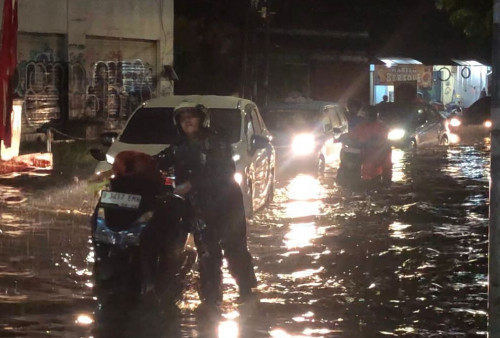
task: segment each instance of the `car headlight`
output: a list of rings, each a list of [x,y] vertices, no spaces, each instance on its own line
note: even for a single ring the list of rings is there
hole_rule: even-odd
[[[392,131],[391,129],[388,135],[388,139],[392,141],[394,141],[401,140],[405,135],[405,131],[402,129],[393,129]]]
[[[488,121],[485,121],[483,125],[487,128],[491,128],[492,126],[492,122],[490,120],[486,120]]]
[[[453,127],[457,127],[461,125],[461,121],[457,118],[452,118],[449,123],[449,125]]]
[[[314,135],[310,134],[301,134],[295,136],[292,143],[292,150],[294,154],[299,155],[304,155],[311,154],[314,150],[316,145],[315,143],[315,139]]]
[[[106,154],[106,160],[109,164],[113,164],[115,159],[114,157],[108,154]]]
[[[240,186],[243,181],[243,176],[240,172],[236,172],[233,177],[236,182],[237,182]]]

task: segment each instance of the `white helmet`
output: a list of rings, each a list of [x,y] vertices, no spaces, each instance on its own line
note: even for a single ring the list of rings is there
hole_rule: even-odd
[[[178,120],[179,116],[183,111],[190,110],[196,112],[200,116],[202,120],[201,124],[203,128],[209,128],[210,124],[210,120],[208,110],[204,105],[193,102],[184,101],[174,108],[173,115],[173,120],[174,124],[178,127],[180,126]]]

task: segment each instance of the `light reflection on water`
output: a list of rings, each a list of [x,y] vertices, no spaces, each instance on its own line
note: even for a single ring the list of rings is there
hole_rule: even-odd
[[[401,182],[405,180],[406,178],[405,173],[403,169],[403,161],[405,157],[406,153],[403,150],[399,149],[393,149],[391,155],[393,166],[392,181],[395,182]]]
[[[300,223],[298,224],[290,224],[290,230],[285,236],[285,245],[290,249],[296,248],[300,248],[312,245],[312,240],[321,236],[324,234],[324,230],[316,227],[315,223]]]
[[[208,328],[201,325],[196,310],[199,304],[195,285],[190,283],[179,306],[181,313],[175,337],[361,337],[384,336],[484,336],[486,327],[486,296],[487,209],[489,161],[487,151],[480,147],[454,147],[420,150],[414,154],[393,150],[393,187],[380,193],[343,195],[335,188],[331,172],[321,179],[306,175],[299,175],[277,187],[275,201],[270,208],[257,214],[248,230],[250,250],[255,258],[260,304],[237,305],[238,292],[234,281],[225,267],[223,315],[213,320]],[[91,274],[94,257],[88,238],[88,218],[74,214],[58,215],[15,210],[10,206],[3,209],[0,217],[0,291],[2,302],[0,306],[0,330],[20,333],[34,332],[39,335],[63,329],[78,336],[90,336],[98,318],[94,317],[95,301],[92,294],[93,283]]]

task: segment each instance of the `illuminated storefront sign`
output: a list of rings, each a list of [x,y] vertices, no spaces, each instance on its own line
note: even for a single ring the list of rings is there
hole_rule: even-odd
[[[374,85],[394,85],[395,82],[400,82],[417,81],[418,87],[421,88],[428,88],[432,87],[432,66],[418,65],[401,65],[393,66],[389,68],[381,65],[376,65],[374,75]]]

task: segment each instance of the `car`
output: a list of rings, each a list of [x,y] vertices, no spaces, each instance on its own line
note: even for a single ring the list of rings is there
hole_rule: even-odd
[[[240,185],[243,194],[246,216],[252,217],[254,212],[272,200],[274,192],[275,164],[275,151],[273,146],[270,142],[271,135],[262,119],[256,104],[249,100],[230,96],[198,95],[183,96],[179,95],[149,100],[136,109],[128,120],[121,134],[108,133],[104,135],[105,143],[110,144],[104,160],[99,162],[95,170],[96,173],[107,171],[111,168],[114,159],[119,152],[127,150],[141,151],[150,155],[155,155],[168,146],[177,138],[178,132],[172,117],[173,109],[183,101],[201,103],[209,109],[211,129],[223,137],[232,144],[233,159],[235,163],[236,170],[234,178]]]
[[[347,119],[341,106],[333,102],[315,101],[301,103],[276,103],[268,105],[265,111],[264,117],[273,136],[273,143],[277,151],[279,166],[285,170],[296,169],[323,173],[326,167],[339,167],[341,144],[338,140],[340,136],[348,131]]]
[[[425,103],[410,103],[406,104],[396,103],[390,103],[381,108],[379,106],[379,112],[380,120],[385,123],[389,128],[388,139],[393,147],[405,149],[416,149],[417,147],[435,145],[447,145],[458,141],[457,136],[451,132],[448,126],[451,119],[443,115],[432,106]]]
[[[481,98],[476,101],[468,108],[463,112],[463,119],[464,125],[482,125],[487,128],[491,128],[491,96],[486,96]]]
[[[469,107],[464,110],[461,114],[457,115],[457,118],[461,119],[462,124],[458,129],[457,133],[461,139],[461,143],[467,144],[468,143],[474,143],[482,141],[490,135],[492,125],[491,116],[491,96],[486,96],[477,100]]]

